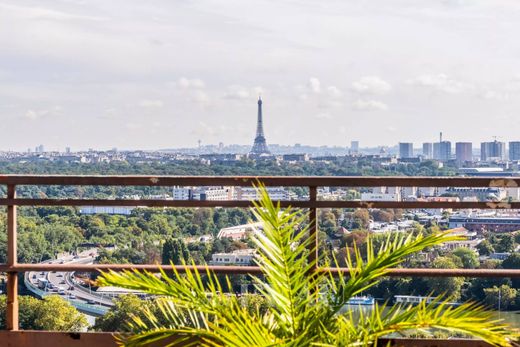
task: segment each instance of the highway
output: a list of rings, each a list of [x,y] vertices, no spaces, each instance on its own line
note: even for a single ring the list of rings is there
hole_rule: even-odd
[[[97,312],[101,314],[107,311],[109,307],[113,306],[114,304],[111,298],[106,296],[101,295],[78,283],[71,272],[59,272],[54,271],[50,272],[27,272],[25,275],[25,282],[29,289],[38,296],[55,295],[59,295],[70,302],[79,309],[88,313],[93,313]],[[70,264],[74,263],[87,264],[92,264],[97,254],[95,251],[90,250],[81,253],[76,256],[67,256],[50,261],[44,263],[51,263]]]

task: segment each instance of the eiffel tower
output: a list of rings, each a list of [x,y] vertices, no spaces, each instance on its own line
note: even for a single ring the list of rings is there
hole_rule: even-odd
[[[262,111],[262,101],[260,96],[258,102],[258,113],[257,126],[256,135],[253,146],[249,154],[253,156],[267,155],[271,154],[267,146],[266,140],[264,134],[263,128]]]

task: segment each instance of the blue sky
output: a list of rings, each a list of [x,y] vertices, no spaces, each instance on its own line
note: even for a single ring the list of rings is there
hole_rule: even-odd
[[[22,150],[42,143],[49,149],[112,148],[167,148],[196,145],[199,138],[203,143],[250,144],[255,136],[256,99],[261,92],[264,100],[265,130],[268,143],[347,146],[353,139],[360,140],[362,146],[393,145],[400,141],[433,141],[441,130],[447,140],[480,142],[496,136],[503,141],[519,140],[520,78],[520,2],[511,0],[451,0],[241,1],[168,1],[100,0],[0,1],[0,150]]]

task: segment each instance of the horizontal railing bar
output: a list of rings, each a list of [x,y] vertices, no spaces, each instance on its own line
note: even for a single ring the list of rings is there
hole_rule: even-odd
[[[129,186],[197,186],[207,185],[212,186],[251,186],[259,181],[268,186],[322,186],[367,187],[390,186],[415,187],[520,187],[520,177],[433,177],[385,176],[381,177],[369,176],[104,176],[94,175],[90,176],[52,175],[0,175],[0,184],[29,185],[76,185]]]
[[[168,272],[172,272],[172,266],[168,265],[144,264],[18,264],[11,266],[4,264],[0,264],[0,272],[53,271],[69,272],[76,271],[92,272],[97,271],[105,271],[144,270],[152,272],[157,272],[161,270]],[[418,268],[393,268],[388,270],[387,276],[406,277],[510,277],[515,278],[520,277],[520,269],[440,269]],[[177,271],[184,272],[188,269],[205,272],[207,268],[216,273],[229,274],[262,274],[261,268],[256,266],[207,266],[174,266]],[[348,274],[351,270],[347,268],[320,268],[316,271],[329,271],[336,275],[340,273]]]
[[[149,207],[206,207],[210,208],[215,207],[251,207],[254,205],[253,201],[247,200],[223,200],[219,201],[207,200],[159,200],[155,199],[127,200],[120,199],[116,200],[98,199],[36,199],[24,198],[10,199],[0,198],[0,206],[12,205],[23,206],[110,206]],[[416,201],[329,201],[325,200],[315,201],[282,200],[284,201],[273,201],[279,203],[281,207],[308,208],[383,208],[406,209],[439,209],[443,208],[462,209],[520,209],[520,202],[438,202]]]

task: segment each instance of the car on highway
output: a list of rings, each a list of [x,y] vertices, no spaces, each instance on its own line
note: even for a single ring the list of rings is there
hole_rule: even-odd
[[[58,289],[58,294],[63,295],[67,294],[66,293],[64,288],[60,287]]]
[[[96,304],[96,301],[92,299],[88,299],[87,302],[87,304],[94,305]]]

